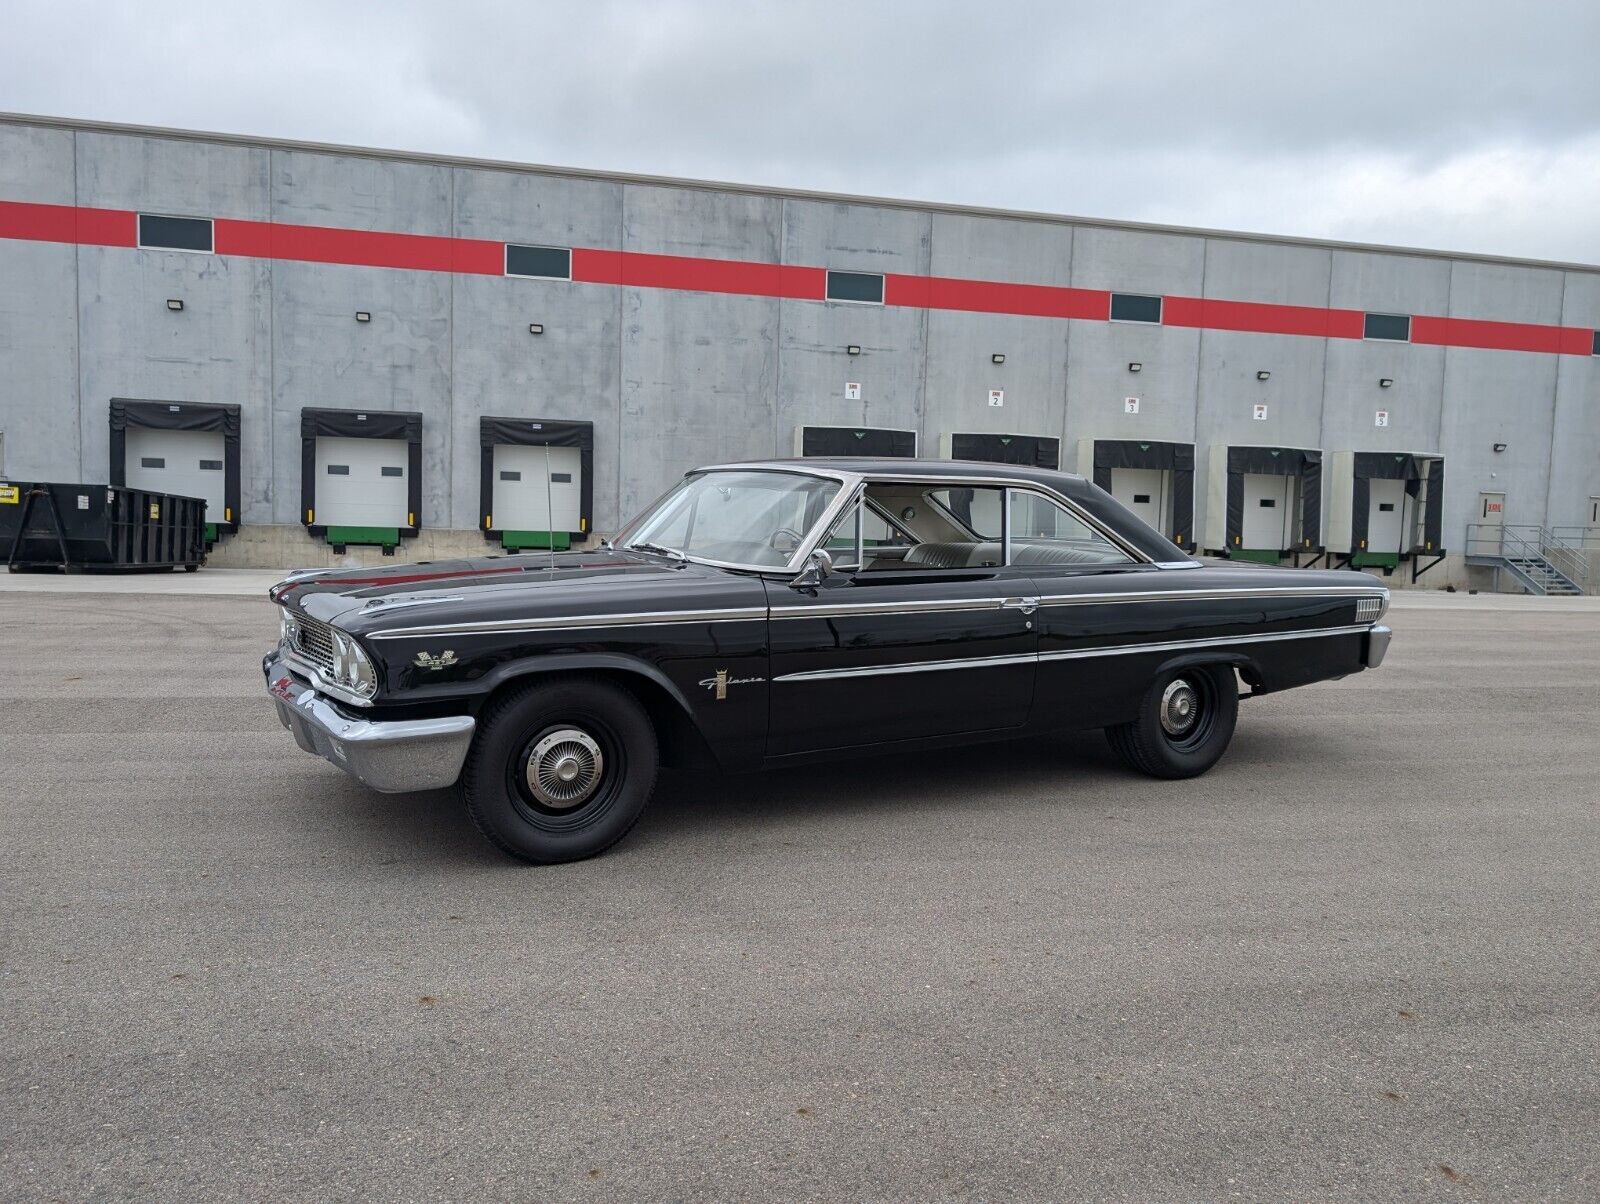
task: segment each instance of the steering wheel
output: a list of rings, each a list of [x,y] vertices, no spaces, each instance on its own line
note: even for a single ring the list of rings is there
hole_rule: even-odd
[[[776,530],[769,539],[769,547],[777,551],[791,553],[798,549],[802,540],[802,536],[791,528],[781,527]],[[780,537],[787,537],[787,546],[780,546]]]

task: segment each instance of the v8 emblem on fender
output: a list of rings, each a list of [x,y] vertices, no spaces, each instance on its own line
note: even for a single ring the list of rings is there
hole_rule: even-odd
[[[453,650],[446,650],[437,656],[421,650],[417,655],[414,662],[417,667],[430,670],[439,670],[459,663]]]

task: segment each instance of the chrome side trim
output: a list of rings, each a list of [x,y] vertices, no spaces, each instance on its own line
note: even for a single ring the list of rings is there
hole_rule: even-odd
[[[771,619],[832,618],[1000,610],[1004,599],[997,596],[940,600],[872,603],[821,603],[814,605],[775,606],[770,609]]]
[[[1194,590],[1183,588],[1155,591],[1130,591],[1045,595],[1040,600],[1042,606],[1088,605],[1121,602],[1182,600],[1186,601],[1294,597],[1318,597],[1341,598],[1385,597],[1385,594],[1370,587],[1354,586],[1287,586],[1283,587],[1222,588],[1206,590]]]
[[[782,675],[771,679],[775,682],[791,682],[901,674],[984,668],[1034,663],[1037,655],[1029,653],[947,660],[897,663],[885,665],[808,671]]]
[[[432,638],[458,635],[508,633],[612,627],[748,621],[767,618],[768,609],[764,606],[713,610],[692,610],[614,614],[554,616],[540,619],[513,619],[399,628],[366,634],[364,638],[376,640],[410,638]]]
[[[1221,646],[1328,637],[1374,631],[1368,624],[1244,636],[1206,637],[1188,640],[1093,647],[1056,652],[903,663],[875,666],[808,671],[781,675],[773,678],[773,682],[793,682],[940,671],[965,668],[971,669],[1060,660],[1178,650],[1194,647]]]
[[[1237,636],[1211,637],[1126,645],[1100,646],[1043,653],[1038,654],[1040,662],[1141,653],[1181,650],[1196,647],[1224,646],[1316,638],[1362,633],[1371,630],[1368,624]]]

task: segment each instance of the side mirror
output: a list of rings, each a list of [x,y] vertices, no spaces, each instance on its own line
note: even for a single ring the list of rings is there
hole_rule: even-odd
[[[827,551],[819,548],[812,552],[805,566],[796,577],[789,582],[791,588],[799,589],[814,588],[834,572],[833,559]]]

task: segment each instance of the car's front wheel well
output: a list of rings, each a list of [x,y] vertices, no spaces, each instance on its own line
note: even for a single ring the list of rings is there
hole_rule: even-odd
[[[532,684],[563,678],[580,678],[606,681],[629,691],[645,710],[655,731],[662,765],[674,768],[714,768],[716,763],[707,743],[690,716],[667,689],[644,673],[606,666],[594,666],[546,671],[532,670],[507,678],[482,700],[479,713],[488,711],[503,696]]]

